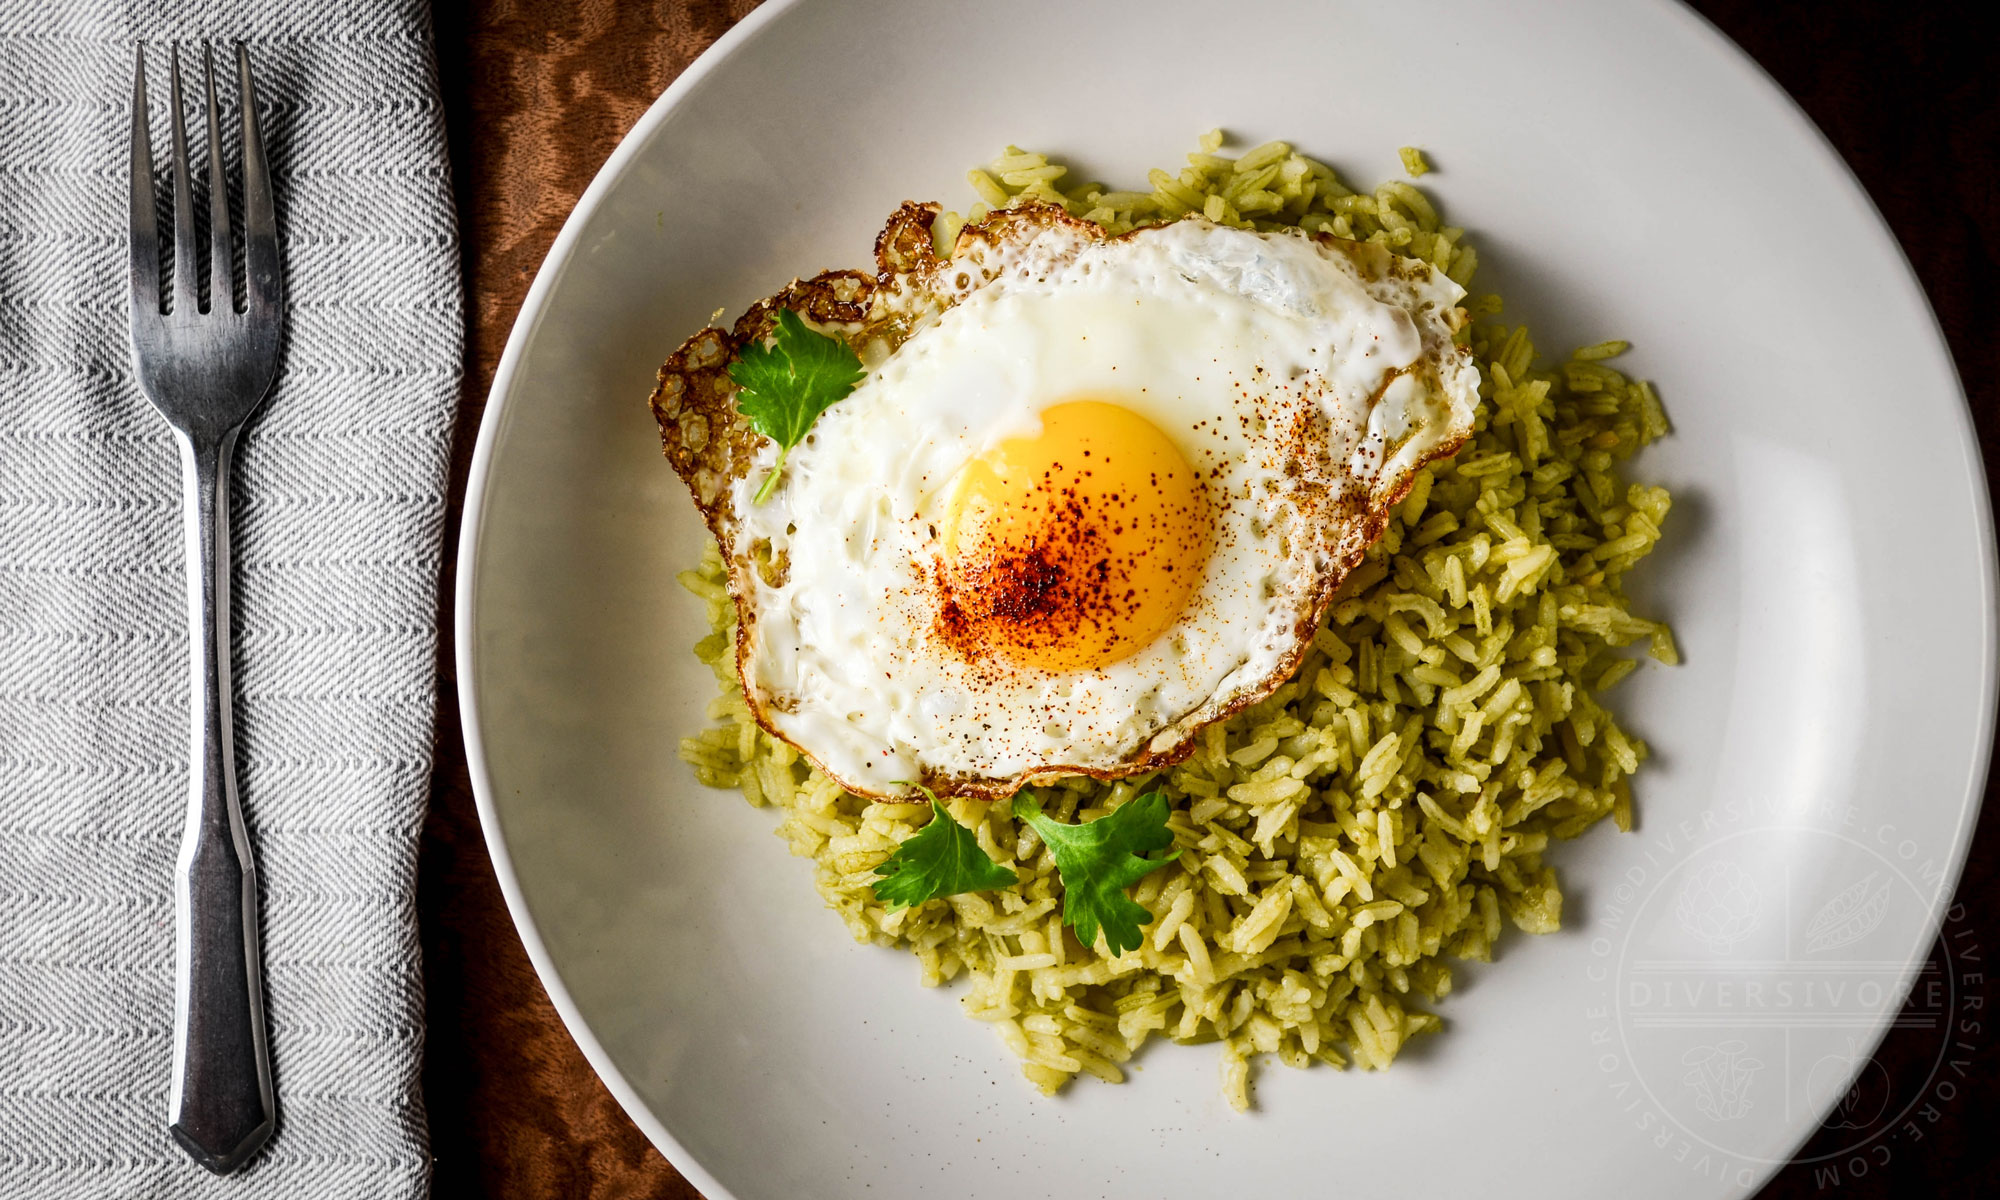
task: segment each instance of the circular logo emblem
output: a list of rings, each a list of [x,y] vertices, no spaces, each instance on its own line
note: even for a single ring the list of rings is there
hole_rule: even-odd
[[[1868,830],[1775,823],[1706,829],[1697,837],[1652,836],[1642,865],[1632,866],[1594,911],[1588,1031],[1611,1098],[1662,1152],[1698,1172],[1751,1186],[1772,1163],[1811,1163],[1821,1186],[1836,1184],[1885,1162],[1897,1140],[1921,1141],[1921,1121],[1957,1091],[1950,1068],[1961,1008],[1983,1002],[1964,986],[1984,979],[1964,962],[1977,952],[1946,923],[1939,950],[1909,978],[1903,951],[1913,924],[1935,919],[1945,870],[1889,827]],[[1896,1081],[1870,1056],[1884,1027],[1898,1036],[1899,1062],[1916,1052],[1925,1067]],[[1790,1144],[1801,1115],[1821,1121],[1803,1150]]]

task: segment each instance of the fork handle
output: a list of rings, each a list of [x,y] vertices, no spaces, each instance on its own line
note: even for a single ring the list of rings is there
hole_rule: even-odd
[[[275,1106],[263,1010],[256,868],[238,797],[233,756],[229,585],[228,478],[237,435],[177,431],[183,467],[191,652],[191,789],[175,884],[177,918],[174,1065],[169,1108],[170,1131],[195,1161],[219,1175],[232,1171],[255,1153],[275,1128]]]

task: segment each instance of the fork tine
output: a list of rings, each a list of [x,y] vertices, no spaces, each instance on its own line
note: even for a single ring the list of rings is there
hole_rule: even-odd
[[[220,124],[214,77],[212,47],[204,43],[204,61],[209,177],[209,206],[211,231],[210,270],[210,312],[231,313],[234,308],[231,251],[231,231],[227,182],[224,169]]]
[[[141,45],[136,52],[132,118],[130,247],[131,269],[131,316],[135,323],[145,316],[157,316],[161,301],[159,285],[160,266],[146,89],[144,49]]]
[[[239,80],[240,121],[242,138],[244,248],[245,254],[247,307],[253,313],[277,309],[282,300],[278,241],[270,175],[262,141],[247,47],[239,41],[236,45]]]
[[[174,194],[174,289],[173,312],[192,316],[199,311],[199,286],[197,273],[198,237],[193,216],[193,205],[178,49],[175,45],[171,57],[172,71],[170,93],[172,108],[172,170]]]

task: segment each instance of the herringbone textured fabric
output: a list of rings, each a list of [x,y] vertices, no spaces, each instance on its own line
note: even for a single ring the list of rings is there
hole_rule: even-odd
[[[454,223],[426,9],[420,0],[16,0],[0,5],[0,1198],[267,1197],[295,1200],[421,1196],[429,1176],[420,1093],[421,982],[413,903],[415,859],[432,749],[438,579],[451,421],[459,382],[462,331]],[[285,248],[289,336],[279,380],[241,445],[233,487],[237,765],[262,877],[266,997],[281,1118],[271,1145],[238,1176],[218,1180],[191,1163],[166,1134],[174,932],[170,885],[187,794],[187,647],[179,463],[168,430],[137,389],[129,362],[126,301],[127,147],[133,43],[151,48],[156,158],[165,168],[166,44],[244,39],[254,60]]]

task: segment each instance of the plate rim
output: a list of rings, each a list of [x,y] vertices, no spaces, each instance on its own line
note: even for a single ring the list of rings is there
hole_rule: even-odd
[[[1905,961],[1897,983],[1904,993],[1936,943],[1961,880],[1995,766],[1996,716],[2000,716],[2000,582],[2000,550],[1996,550],[1995,500],[1958,362],[1930,298],[1902,242],[1847,158],[1795,97],[1755,57],[1686,0],[1662,0],[1674,19],[1709,41],[1773,95],[1790,123],[1834,166],[1849,195],[1893,253],[1905,295],[1927,319],[1932,346],[1940,354],[1958,402],[1953,408],[1964,466],[1969,480],[1988,502],[1974,507],[1974,532],[1980,555],[1982,694],[1974,748],[1977,753],[1961,799],[1950,864],[1940,883],[1940,902],[1925,919],[1925,934]],[[1782,1160],[1765,1164],[1745,1196],[1753,1196],[1796,1158],[1822,1126],[1823,1112],[1801,1130]],[[1894,1021],[1891,1012],[1866,1039],[1866,1054],[1857,1056],[1834,1098],[1843,1097],[1886,1038]]]
[[[509,914],[544,992],[589,1065],[625,1113],[678,1173],[710,1200],[736,1200],[735,1193],[712,1174],[654,1114],[611,1057],[577,1005],[545,945],[514,866],[495,803],[485,759],[477,683],[478,659],[474,636],[478,603],[476,592],[486,493],[499,428],[525,348],[542,320],[548,296],[564,272],[591,213],[674,108],[743,43],[802,0],[766,0],[712,43],[662,92],[620,140],[576,202],[541,263],[515,317],[483,409],[470,463],[456,558],[452,617],[455,685],[469,778],[483,840]]]
[[[736,1195],[704,1166],[659,1119],[618,1067],[576,1003],[542,938],[520,882],[494,799],[481,729],[475,630],[478,606],[476,593],[489,478],[498,435],[527,346],[544,318],[548,297],[562,277],[592,213],[668,117],[690,92],[764,28],[804,0],[767,0],[713,42],[659,95],[620,140],[571,209],[518,309],[487,395],[471,457],[458,535],[452,612],[455,683],[468,775],[483,839],[508,912],[548,999],[590,1066],[630,1119],[683,1177],[711,1200],[736,1200]],[[1903,983],[1926,961],[1963,874],[1992,772],[2000,698],[2000,558],[1997,554],[1993,496],[1962,376],[1941,323],[1903,244],[1852,167],[1822,129],[1763,65],[1705,16],[1680,0],[1649,0],[1777,99],[1779,111],[1845,182],[1849,201],[1858,204],[1898,262],[1903,296],[1927,317],[1932,347],[1940,353],[1958,402],[1954,408],[1963,465],[1970,482],[1989,499],[1972,513],[1980,558],[1982,695],[1973,767],[1965,782],[1949,866],[1941,883],[1942,902],[1926,918],[1926,933],[1903,966]],[[1754,1194],[1791,1161],[1820,1127],[1815,1122],[1805,1125],[1783,1160],[1766,1163],[1745,1195]],[[1880,1046],[1892,1023],[1886,1018],[1868,1038],[1867,1053],[1856,1060],[1848,1083]]]

